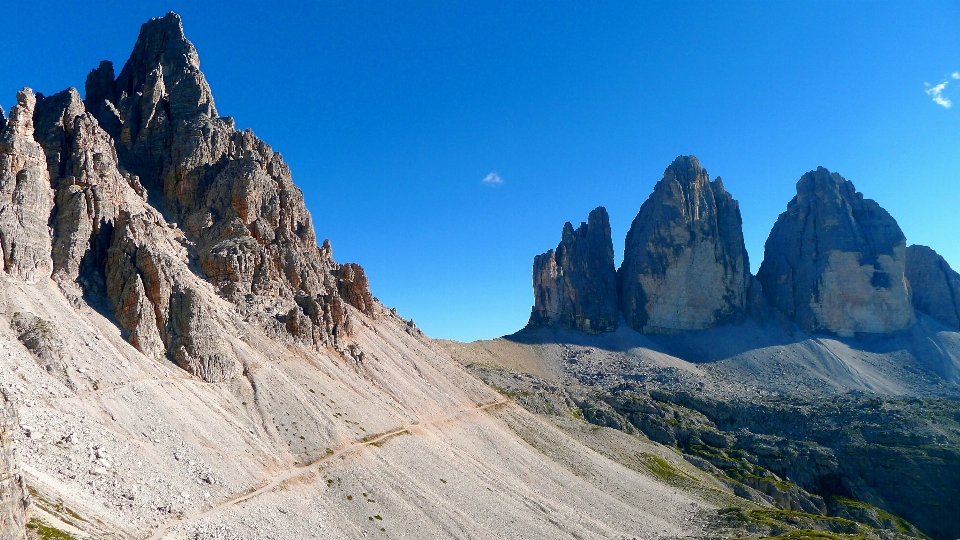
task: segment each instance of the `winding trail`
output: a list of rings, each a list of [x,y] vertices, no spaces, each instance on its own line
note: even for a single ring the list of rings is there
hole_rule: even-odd
[[[317,466],[367,446],[386,441],[390,438],[405,432],[443,423],[466,415],[475,413],[511,402],[508,398],[502,397],[496,401],[461,410],[423,422],[403,424],[396,429],[371,436],[366,437],[366,440],[353,441],[337,448],[332,453],[319,458],[308,464],[291,468],[261,487],[226,500],[208,509],[190,516],[169,521],[157,528],[147,540],[159,540],[173,527],[196,521],[215,514],[228,507],[245,502],[260,495],[271,491],[287,481],[317,470]]]

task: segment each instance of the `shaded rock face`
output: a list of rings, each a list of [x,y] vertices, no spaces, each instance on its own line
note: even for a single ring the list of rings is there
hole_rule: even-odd
[[[334,263],[329,241],[319,248],[310,215],[283,159],[250,131],[237,132],[232,119],[219,117],[193,45],[185,38],[179,16],[172,14],[144,23],[133,52],[117,77],[110,62],[103,61],[87,78],[85,102],[73,88],[45,98],[23,89],[8,121],[0,115],[0,239],[6,273],[31,282],[51,276],[74,303],[86,302],[112,314],[130,342],[149,357],[169,359],[207,381],[225,381],[240,374],[242,363],[217,330],[220,297],[233,303],[240,317],[309,345],[349,351],[352,332],[352,308],[372,317],[375,305],[365,273],[359,265]]]
[[[530,319],[530,324],[560,325],[588,332],[603,332],[616,330],[619,319],[616,291],[616,276],[609,218],[604,207],[598,207],[589,214],[587,222],[582,223],[575,231],[569,221],[564,225],[561,242],[556,249],[534,257],[533,278],[535,302]]]
[[[929,315],[943,324],[953,329],[960,329],[960,275],[950,267],[944,258],[928,247],[920,245],[912,245],[906,248],[905,274],[912,291],[912,302],[915,309]]]
[[[827,332],[841,335],[896,332],[912,326],[915,320],[908,287],[904,278],[906,255],[905,237],[894,219],[874,201],[864,198],[848,180],[821,167],[804,175],[797,184],[797,193],[775,224],[765,245],[765,256],[757,276],[767,300],[808,332]]]
[[[296,322],[287,324],[295,336],[316,345],[340,347],[350,332],[350,319],[345,306],[349,304],[371,315],[372,298],[362,271],[357,265],[342,271],[328,250],[320,249],[303,198],[281,156],[250,132],[235,131],[233,119],[218,117],[211,92],[199,68],[199,58],[193,45],[185,38],[179,17],[172,13],[144,24],[133,53],[117,77],[109,84],[113,67],[103,62],[87,79],[88,105],[116,141],[121,166],[137,175],[169,217],[181,225],[206,279],[213,283],[222,295],[237,304],[246,315],[263,316],[266,309],[287,311]]]
[[[734,321],[744,316],[750,281],[748,256],[743,242],[742,223],[738,204],[724,188],[720,179],[712,181],[694,156],[680,156],[670,165],[633,222],[626,239],[624,259],[618,273],[621,310],[628,325],[637,331],[653,332],[703,329]]]
[[[19,540],[24,537],[29,505],[29,497],[25,483],[15,463],[11,440],[12,431],[19,427],[16,416],[4,392],[0,392],[0,540]]]
[[[47,225],[54,199],[47,170],[44,152],[34,138],[33,114],[37,99],[31,89],[25,88],[17,93],[17,104],[12,108],[10,117],[0,135],[0,247],[2,254],[4,272],[31,283],[50,276],[52,268],[51,251],[51,237]]]

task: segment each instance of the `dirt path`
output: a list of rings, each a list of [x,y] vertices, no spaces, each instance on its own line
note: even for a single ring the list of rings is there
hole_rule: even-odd
[[[213,515],[230,506],[242,503],[256,497],[261,494],[269,492],[289,480],[316,470],[317,466],[367,446],[382,442],[392,437],[405,432],[410,432],[410,428],[422,428],[446,422],[465,415],[482,411],[509,402],[508,398],[501,398],[496,401],[466,409],[459,410],[450,414],[419,423],[405,424],[394,430],[367,437],[363,440],[351,442],[336,449],[331,453],[308,464],[292,468],[276,477],[272,481],[257,489],[226,500],[208,509],[188,517],[176,519],[161,525],[147,540],[154,540],[161,539],[174,526],[189,523]]]

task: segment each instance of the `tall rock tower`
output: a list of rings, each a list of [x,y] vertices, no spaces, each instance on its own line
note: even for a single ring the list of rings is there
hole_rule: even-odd
[[[742,223],[738,203],[726,192],[720,179],[712,181],[695,156],[679,156],[665,171],[650,197],[643,204],[626,237],[624,259],[618,273],[620,305],[627,324],[639,332],[655,332],[703,329],[736,320],[744,315],[750,277],[748,256],[743,242]]]
[[[616,279],[610,224],[605,208],[599,207],[589,213],[588,221],[574,230],[570,221],[564,225],[561,242],[556,249],[534,257],[533,278],[535,301],[529,324],[560,325],[588,332],[602,332],[615,330],[618,326],[619,316],[617,304]]]
[[[904,276],[906,256],[905,237],[895,220],[873,200],[865,199],[850,182],[820,166],[802,177],[797,184],[797,195],[788,203],[787,210],[780,215],[765,244],[765,254],[758,276],[767,300],[785,313],[806,332],[828,332],[840,335],[895,332],[910,327],[915,321],[909,290]]]

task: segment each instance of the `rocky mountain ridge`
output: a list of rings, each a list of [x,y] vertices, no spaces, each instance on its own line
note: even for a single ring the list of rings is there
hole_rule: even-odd
[[[777,220],[766,243],[764,259],[756,276],[751,276],[737,201],[726,191],[720,178],[712,181],[694,156],[679,156],[668,168],[635,218],[626,238],[623,262],[616,272],[616,291],[605,285],[613,259],[607,256],[609,238],[602,235],[581,235],[578,252],[602,254],[590,258],[588,263],[607,272],[583,272],[584,263],[558,265],[552,251],[536,257],[534,264],[534,301],[530,326],[557,325],[595,333],[614,331],[620,318],[640,333],[659,334],[708,329],[742,321],[749,317],[764,324],[769,318],[795,324],[804,332],[844,336],[889,334],[904,331],[916,324],[915,309],[954,329],[960,325],[960,276],[933,250],[924,246],[907,246],[905,237],[894,219],[874,201],[867,199],[846,179],[821,167],[802,176],[797,185],[797,194]],[[558,310],[561,303],[569,313],[592,309],[592,305],[619,305],[619,317],[607,313],[604,325],[587,327],[564,316],[545,316]],[[544,286],[557,274],[579,282],[578,289],[593,289],[593,295],[557,295]],[[569,243],[572,226],[567,222],[558,252]],[[604,207],[591,211],[606,218]],[[585,222],[578,231],[590,229]]]

